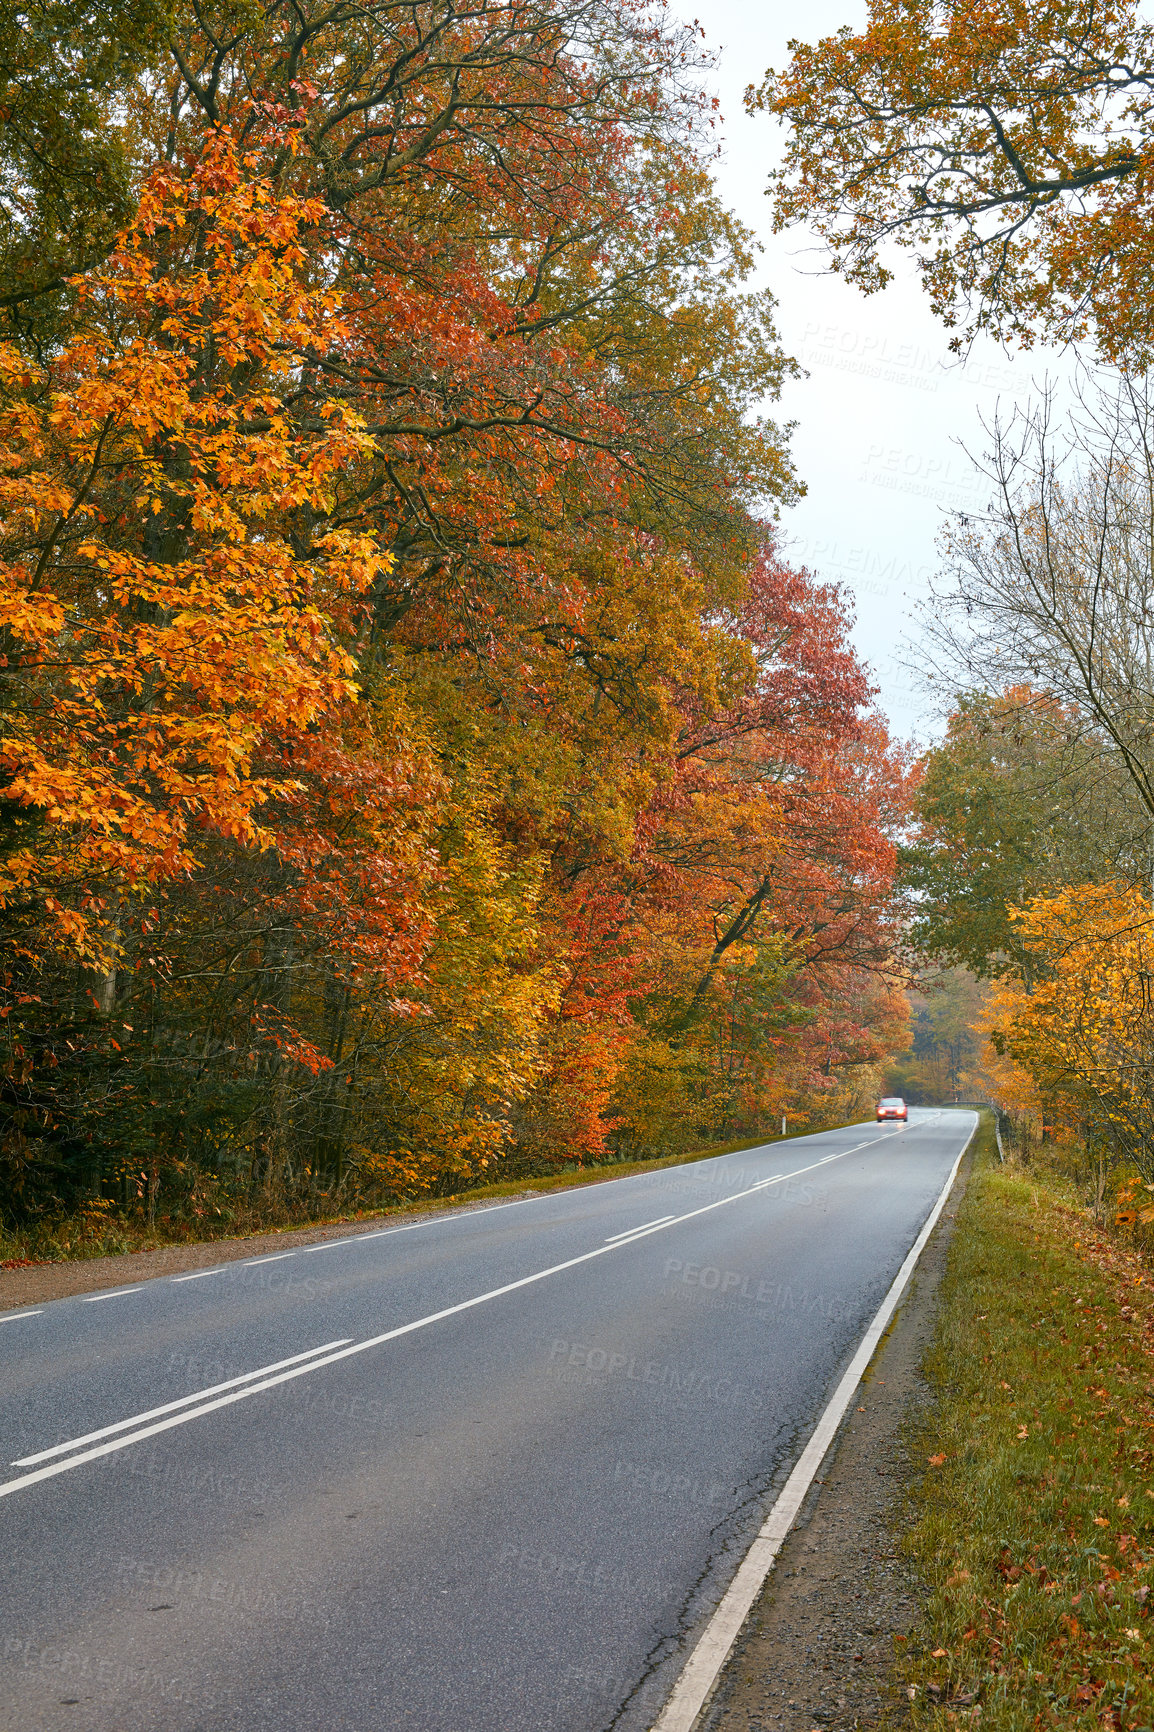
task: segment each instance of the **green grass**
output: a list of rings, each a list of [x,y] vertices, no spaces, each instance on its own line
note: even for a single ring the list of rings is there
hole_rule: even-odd
[[[1133,1246],[1096,1228],[1063,1179],[1043,1172],[999,1167],[989,1124],[983,1125],[968,1191],[960,1209],[942,1293],[939,1330],[927,1367],[937,1400],[916,1444],[928,1465],[915,1494],[916,1522],[907,1540],[910,1556],[930,1590],[923,1628],[898,1664],[915,1725],[945,1726],[979,1718],[982,1728],[1008,1732],[1043,1727],[1154,1727],[1154,1645],[1147,1587],[1154,1575],[1154,1319],[1149,1276]]]
[[[812,1126],[785,1136],[771,1135],[709,1145],[667,1157],[578,1167],[569,1165],[550,1175],[510,1179],[444,1196],[428,1196],[382,1207],[300,1215],[288,1221],[263,1218],[257,1209],[240,1220],[219,1221],[159,1218],[151,1224],[137,1215],[122,1216],[104,1205],[94,1205],[71,1216],[20,1228],[0,1228],[0,1267],[15,1267],[31,1263],[65,1261],[155,1249],[177,1243],[210,1242],[305,1229],[309,1227],[411,1215],[535,1192],[545,1193],[693,1163],[718,1156],[815,1134]]]

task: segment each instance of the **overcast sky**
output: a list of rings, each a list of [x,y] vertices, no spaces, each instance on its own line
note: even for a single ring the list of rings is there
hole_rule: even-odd
[[[809,494],[782,519],[791,558],[849,589],[857,611],[856,643],[871,667],[896,735],[926,739],[940,728],[898,658],[902,640],[917,638],[916,604],[935,565],[935,539],[950,509],[978,509],[988,497],[958,443],[983,450],[980,417],[1029,395],[1034,380],[1063,367],[1051,350],[1011,355],[990,342],[974,349],[963,367],[948,352],[949,333],[934,318],[912,269],[881,294],[866,297],[821,270],[812,238],[799,231],[775,238],[770,233],[766,175],[781,147],[782,129],[766,115],[748,119],[741,104],[745,86],[787,63],[789,36],[815,40],[846,24],[861,26],[866,12],[859,0],[816,0],[802,9],[779,0],[710,0],[700,15],[710,47],[721,56],[711,84],[722,99],[726,152],[718,172],[719,191],[765,245],[759,276],[777,295],[782,342],[810,375],[788,387],[783,414],[798,421],[792,450]]]

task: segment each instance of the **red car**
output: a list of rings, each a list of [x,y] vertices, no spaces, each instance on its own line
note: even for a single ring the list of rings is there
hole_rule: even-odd
[[[887,1097],[880,1100],[877,1105],[876,1114],[877,1121],[892,1120],[908,1121],[908,1108],[906,1102],[900,1097]]]

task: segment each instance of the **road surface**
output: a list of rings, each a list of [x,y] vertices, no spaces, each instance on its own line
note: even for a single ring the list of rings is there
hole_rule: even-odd
[[[0,1728],[122,1732],[645,1732],[923,1224],[974,1122],[973,1113],[912,1111],[909,1126],[864,1124],[603,1184],[373,1232],[12,1314],[0,1322]]]

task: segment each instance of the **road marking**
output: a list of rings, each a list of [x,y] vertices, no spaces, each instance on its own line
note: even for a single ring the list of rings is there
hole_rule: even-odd
[[[90,1449],[33,1470],[13,1480],[0,1483],[0,1497],[11,1495],[19,1490],[146,1439],[308,1373],[390,1342],[596,1259],[633,1246],[639,1235],[635,1235],[594,1249],[365,1340],[342,1346],[337,1350],[220,1395],[186,1411],[174,1413],[120,1437],[112,1437]],[[646,1230],[645,1237],[671,1228],[809,1172],[900,1133],[890,1132],[844,1151],[837,1151],[799,1169],[764,1179],[742,1191],[704,1205]]]
[[[90,1303],[98,1302],[115,1297],[125,1296],[143,1290],[141,1286],[137,1286],[126,1289],[86,1296],[83,1302]]]
[[[461,1206],[416,1222],[303,1248],[305,1252],[330,1248],[337,1244],[358,1244],[368,1240],[470,1220],[489,1213],[567,1196],[586,1188],[578,1185],[557,1188],[501,1203],[482,1207]],[[702,1162],[687,1162],[682,1165],[693,1167],[709,1165],[713,1162],[764,1153],[784,1146],[782,1139],[774,1138],[764,1143],[751,1145],[722,1156],[713,1156]],[[615,1178],[610,1175],[602,1183],[622,1184],[664,1177],[670,1169],[660,1168]],[[814,1143],[820,1138],[836,1134],[838,1130],[872,1127],[874,1121],[863,1121],[860,1127],[849,1125],[786,1140],[798,1147],[803,1143]]]
[[[10,1465],[26,1467],[60,1455],[167,1413],[198,1402],[221,1391],[227,1390],[268,1373],[275,1372],[346,1344],[351,1338],[341,1338],[230,1379],[76,1438],[14,1461]]]
[[[481,1215],[570,1195],[583,1186],[569,1186],[545,1191],[499,1204],[476,1207],[465,1206],[450,1208],[427,1219],[344,1239],[302,1248],[306,1252],[330,1248],[334,1244],[358,1244],[367,1240],[470,1220]],[[709,1157],[704,1163],[688,1162],[682,1165],[693,1167],[708,1165],[715,1161],[727,1160],[764,1153],[785,1146],[781,1138],[774,1138],[764,1143],[751,1145],[722,1156]],[[670,1169],[661,1168],[614,1178],[610,1175],[602,1183],[623,1184],[664,1177]],[[863,1121],[860,1127],[849,1125],[786,1140],[798,1148],[803,1143],[816,1143],[820,1138],[836,1134],[838,1130],[872,1127],[873,1121]]]
[[[173,1285],[203,1278],[225,1272],[225,1266],[172,1278]]]
[[[30,1317],[43,1314],[43,1308],[32,1310],[23,1310],[0,1316],[0,1323],[5,1323],[20,1320],[26,1317]]]
[[[731,1649],[789,1533],[863,1375],[899,1303],[923,1249],[944,1208],[962,1159],[979,1125],[976,1113],[973,1126],[934,1206],[801,1455],[685,1665],[652,1732],[691,1732],[715,1685]]]
[[[265,1256],[260,1258],[246,1261],[243,1266],[249,1267],[256,1266],[273,1261],[282,1260],[295,1256],[295,1251]]]
[[[480,1208],[463,1207],[420,1221],[392,1228],[379,1230],[338,1241],[327,1241],[320,1244],[300,1248],[305,1253],[332,1248],[337,1245],[359,1244],[382,1237],[473,1219],[478,1216],[505,1209],[548,1200],[556,1196],[564,1196],[584,1187],[575,1186],[538,1193],[532,1196]],[[777,1148],[782,1139],[776,1139],[763,1144],[753,1145],[724,1156],[710,1157],[709,1160],[732,1159],[739,1155],[749,1156]],[[652,1172],[626,1175],[619,1179],[608,1178],[605,1182],[626,1183],[663,1175],[667,1169],[656,1169]],[[804,1138],[787,1139],[797,1144],[814,1141],[819,1137],[835,1134],[831,1131],[811,1134]],[[176,1282],[198,1279],[204,1274],[219,1273],[223,1270],[212,1270],[170,1279]],[[693,1162],[683,1164],[695,1166],[709,1164]],[[658,1225],[675,1217],[663,1217]],[[849,1125],[841,1129],[855,1128]],[[856,1152],[850,1149],[842,1153]]]
[[[638,1233],[644,1232],[651,1228],[663,1225],[673,1220],[674,1215],[667,1215],[653,1221],[639,1225],[608,1237],[604,1242],[610,1244]]]

